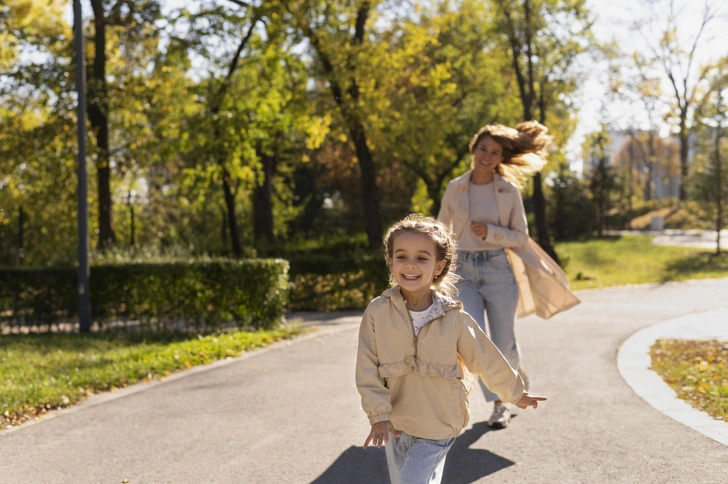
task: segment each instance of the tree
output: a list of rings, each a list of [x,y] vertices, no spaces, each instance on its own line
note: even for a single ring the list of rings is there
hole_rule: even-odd
[[[660,66],[672,90],[671,114],[677,119],[678,135],[680,143],[680,163],[682,179],[680,190],[680,200],[687,200],[685,184],[688,174],[689,137],[693,124],[692,114],[695,102],[702,82],[708,74],[708,68],[700,69],[696,76],[694,69],[696,54],[708,26],[717,16],[718,2],[705,0],[701,22],[696,33],[688,43],[687,49],[678,28],[678,21],[682,12],[677,6],[675,0],[654,0],[650,2],[652,8],[649,21],[636,22],[636,27],[646,41],[652,56],[652,60]],[[665,25],[657,30],[657,34],[651,36],[648,32],[662,16],[661,11],[668,11]]]
[[[327,84],[338,108],[342,120],[355,147],[360,171],[362,207],[370,249],[377,249],[380,245],[383,236],[375,160],[369,141],[369,134],[361,108],[367,101],[362,94],[362,84],[367,77],[361,68],[362,63],[367,64],[370,47],[368,43],[367,26],[372,20],[374,10],[380,2],[376,0],[361,0],[352,5],[349,1],[299,1],[288,2],[286,8],[293,25],[307,39],[318,64],[320,75]]]
[[[579,83],[581,75],[576,65],[577,58],[588,51],[591,43],[591,23],[585,1],[547,0],[522,0],[516,1],[494,0],[495,12],[499,19],[499,31],[503,33],[505,42],[511,54],[512,71],[517,83],[523,111],[523,120],[537,120],[543,124],[548,124],[549,117],[556,104],[561,103],[565,95],[573,91]],[[533,207],[539,244],[553,259],[559,260],[551,244],[542,183],[542,176],[539,172],[533,178]]]
[[[20,262],[19,237],[22,231],[24,242],[24,260],[26,265],[45,265],[58,261],[71,262],[75,260],[75,170],[75,97],[73,92],[72,37],[70,25],[64,20],[62,1],[46,2],[42,5],[28,0],[6,1],[0,11],[0,144],[0,265],[14,265]],[[22,224],[19,216],[22,209]]]
[[[483,20],[488,14],[481,1],[464,0],[456,2],[438,1],[431,10],[422,9],[417,17],[394,23],[390,29],[382,33],[382,44],[389,54],[381,57],[381,76],[377,77],[379,90],[386,100],[385,108],[369,113],[370,124],[376,128],[372,132],[372,138],[387,166],[402,164],[419,178],[430,204],[431,214],[438,214],[445,182],[451,177],[454,170],[468,161],[470,139],[482,125],[490,122],[515,123],[518,118],[517,101],[510,91],[510,81],[501,73],[508,68],[509,58],[502,54],[490,35],[491,25]]]
[[[89,55],[93,57],[92,68],[87,70],[88,76],[88,103],[87,112],[96,143],[96,167],[97,171],[99,248],[106,248],[113,244],[116,238],[113,226],[113,206],[111,180],[112,159],[110,149],[110,140],[109,121],[110,113],[109,90],[107,80],[107,65],[109,53],[107,49],[107,27],[120,31],[120,36],[127,35],[137,41],[144,32],[146,27],[152,24],[159,16],[159,4],[153,0],[145,0],[141,2],[135,2],[128,0],[91,0],[94,28],[93,49],[89,49]]]
[[[700,107],[696,113],[698,133],[698,143],[694,169],[691,178],[692,195],[702,206],[708,217],[714,221],[717,236],[716,243],[716,254],[721,255],[721,231],[728,223],[728,168],[725,163],[728,158],[728,120],[726,114],[726,98],[728,94],[728,58],[721,63],[723,68],[711,79],[709,91],[704,95]]]
[[[550,206],[548,212],[550,216],[550,226],[553,231],[553,235],[556,240],[565,240],[591,236],[594,228],[595,214],[594,207],[589,199],[588,188],[582,180],[567,167],[566,163],[560,163],[558,173],[550,180],[551,188]]]
[[[589,187],[596,217],[595,223],[598,237],[602,238],[607,228],[607,216],[612,207],[612,199],[617,183],[613,168],[609,164],[609,157],[607,153],[609,142],[607,127],[603,124],[601,130],[589,136],[585,142],[585,150],[589,154],[584,158],[592,161]]]

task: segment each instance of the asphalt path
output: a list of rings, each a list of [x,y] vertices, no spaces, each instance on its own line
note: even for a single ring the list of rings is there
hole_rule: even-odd
[[[0,484],[84,483],[388,483],[383,449],[361,449],[369,430],[353,380],[359,314],[315,316],[324,323],[312,334],[234,359],[183,372],[161,382],[143,383],[117,392],[93,397],[70,410],[56,412],[49,418],[0,433]],[[517,321],[517,331],[533,393],[549,398],[538,410],[519,410],[507,430],[490,430],[484,423],[491,409],[476,390],[471,400],[472,424],[459,436],[447,459],[444,483],[499,482],[579,483],[728,483],[728,448],[658,412],[633,392],[620,376],[615,362],[619,346],[634,332],[649,325],[684,315],[728,306],[728,279],[602,289],[578,292],[583,304],[546,322],[533,316]]]

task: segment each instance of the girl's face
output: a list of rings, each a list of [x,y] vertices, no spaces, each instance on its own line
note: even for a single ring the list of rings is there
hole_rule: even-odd
[[[503,160],[503,150],[501,145],[490,136],[485,136],[475,145],[473,152],[473,170],[492,173]]]
[[[395,236],[393,243],[393,254],[389,261],[394,279],[400,286],[406,298],[410,295],[421,295],[429,291],[434,278],[442,271],[445,265],[445,260],[437,261],[436,245],[430,236],[421,233],[411,232],[404,232]]]

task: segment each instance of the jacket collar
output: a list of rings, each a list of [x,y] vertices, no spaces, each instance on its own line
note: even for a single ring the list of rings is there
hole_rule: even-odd
[[[445,312],[453,309],[462,308],[462,304],[459,302],[434,290],[431,291],[434,306],[433,310],[430,314],[432,319],[436,319],[444,315]],[[391,299],[400,301],[403,303],[405,302],[400,290],[400,285],[396,285],[384,291],[382,295]]]

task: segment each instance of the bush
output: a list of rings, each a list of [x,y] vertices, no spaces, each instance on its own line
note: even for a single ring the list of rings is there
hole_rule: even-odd
[[[552,181],[551,195],[548,199],[548,207],[549,223],[554,239],[559,241],[566,240],[571,240],[590,237],[594,229],[595,212],[594,207],[588,195],[586,185],[569,171],[562,170]],[[536,234],[535,230],[530,233]]]
[[[307,310],[326,311],[355,309],[363,309],[370,301],[388,287],[388,269],[381,253],[360,252],[350,253],[348,257],[313,254],[289,254],[287,257],[290,263],[290,309],[300,311]]]
[[[98,265],[92,267],[90,299],[93,320],[100,326],[120,322],[134,321],[161,329],[182,329],[212,330],[228,324],[266,328],[274,326],[283,316],[287,300],[288,264],[285,260],[256,259],[244,260],[219,259],[203,261]],[[77,318],[77,270],[71,267],[42,269],[0,269],[0,322],[26,326],[48,325]]]

